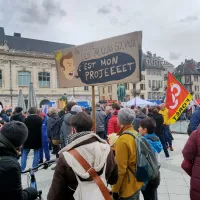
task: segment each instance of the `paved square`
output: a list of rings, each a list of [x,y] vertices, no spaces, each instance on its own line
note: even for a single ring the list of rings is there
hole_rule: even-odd
[[[173,144],[174,147],[174,151],[169,153],[172,159],[173,160],[165,160],[165,157],[163,152],[160,154],[161,158],[161,183],[158,189],[158,199],[161,200],[189,200],[189,194],[190,178],[186,174],[180,167],[183,159],[182,156],[181,152],[188,138],[188,136],[187,135],[179,134],[173,134],[174,139]],[[43,195],[44,199],[46,199],[52,179],[54,171],[52,171],[50,166],[50,168],[46,170],[37,171],[36,176],[38,185],[38,189],[43,191]],[[28,176],[24,175],[22,177],[23,187],[27,187],[27,177]],[[27,167],[31,167],[32,158],[32,154],[30,154],[27,164]],[[141,194],[141,199],[143,200],[142,196]],[[55,158],[53,155],[52,159]]]

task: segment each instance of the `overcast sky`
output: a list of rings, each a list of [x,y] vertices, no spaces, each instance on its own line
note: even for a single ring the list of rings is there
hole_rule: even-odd
[[[20,32],[23,37],[73,44],[77,45],[126,33],[141,30],[143,31],[143,51],[149,51],[165,58],[176,66],[186,59],[192,58],[200,62],[200,0],[112,0],[114,1],[106,0],[37,0],[0,0],[0,26],[4,27],[6,35],[13,35],[14,32]]]

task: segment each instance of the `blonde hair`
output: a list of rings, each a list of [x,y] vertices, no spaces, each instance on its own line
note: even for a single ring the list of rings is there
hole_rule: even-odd
[[[57,113],[57,109],[53,107],[52,106],[49,110],[49,113],[52,114]]]

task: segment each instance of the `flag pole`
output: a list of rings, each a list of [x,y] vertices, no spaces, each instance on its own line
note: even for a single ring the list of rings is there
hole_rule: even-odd
[[[96,116],[95,101],[95,87],[96,86],[92,85],[92,111],[93,125],[93,130],[96,134]]]

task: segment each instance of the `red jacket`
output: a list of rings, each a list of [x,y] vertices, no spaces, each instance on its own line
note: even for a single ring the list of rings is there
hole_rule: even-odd
[[[182,152],[184,159],[194,164],[190,165],[192,166],[192,171],[190,185],[190,196],[191,200],[200,200],[200,161],[200,127],[199,125],[198,129],[191,134]]]
[[[118,133],[120,129],[120,126],[118,120],[118,114],[117,116],[118,111],[115,115],[114,113],[109,120],[108,125],[108,130],[107,128],[108,132],[107,134],[109,134],[107,135],[114,133]]]

